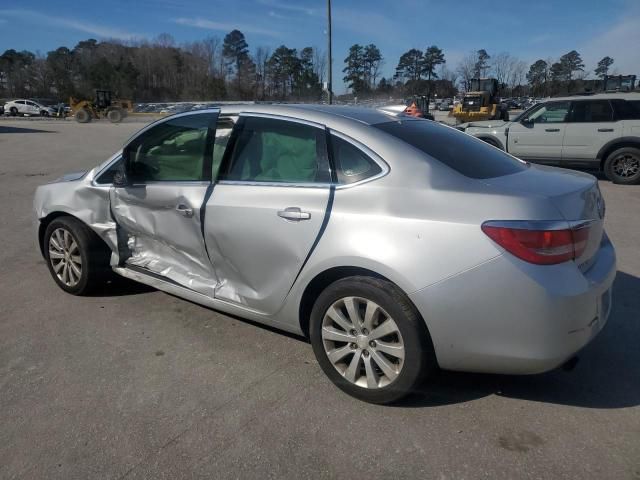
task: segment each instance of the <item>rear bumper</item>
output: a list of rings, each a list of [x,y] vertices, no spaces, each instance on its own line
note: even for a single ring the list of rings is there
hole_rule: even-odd
[[[410,297],[420,311],[430,331],[439,364],[443,369],[506,374],[533,374],[550,370],[562,364],[592,340],[602,329],[607,321],[611,306],[611,288],[616,272],[616,258],[613,246],[605,235],[595,260],[584,273],[573,261],[551,266],[539,266],[526,263],[508,254],[502,255],[466,272],[414,293]]]

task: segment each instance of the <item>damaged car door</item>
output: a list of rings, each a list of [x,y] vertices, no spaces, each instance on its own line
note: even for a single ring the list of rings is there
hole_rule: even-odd
[[[217,280],[204,243],[201,209],[211,185],[214,141],[218,109],[179,114],[151,125],[132,139],[123,149],[123,174],[116,178],[110,192],[111,212],[117,226],[119,265],[176,283],[213,298]]]
[[[217,300],[226,301],[263,314],[273,314],[278,311],[318,240],[327,219],[332,189],[324,126],[291,118],[248,113],[241,114],[227,147],[216,184],[206,206],[205,239],[219,281],[215,294]]]

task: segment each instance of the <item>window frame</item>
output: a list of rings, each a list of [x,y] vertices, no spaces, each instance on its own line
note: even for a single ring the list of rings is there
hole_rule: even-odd
[[[610,100],[611,99],[593,98],[588,99],[572,100],[571,102],[567,123],[570,124],[582,124],[605,123],[613,123],[617,121],[616,115],[616,111]],[[589,102],[606,102],[609,106],[610,112],[611,112],[609,120],[589,121],[575,121],[574,116],[575,106],[580,103],[587,103]]]
[[[324,153],[327,163],[328,173],[331,180],[328,182],[283,182],[267,181],[219,179],[214,183],[224,185],[233,185],[300,188],[328,188],[334,184],[334,168],[329,154],[328,133],[326,126],[319,123],[300,118],[281,115],[257,112],[241,112],[238,116],[238,120],[235,125],[230,138],[227,143],[226,148],[218,173],[218,178],[222,177],[228,172],[237,141],[246,118],[261,118],[305,125],[317,129],[321,137],[321,145],[324,146]]]
[[[219,108],[183,112],[163,118],[150,124],[129,138],[123,147],[121,156],[126,173],[129,180],[129,186],[160,185],[177,184],[186,185],[208,185],[212,183],[213,179],[213,174],[212,170],[213,162],[213,151],[218,120],[221,114]],[[213,115],[211,122],[209,124],[205,140],[205,147],[203,153],[203,178],[199,180],[141,180],[131,177],[130,170],[129,148],[150,131],[159,126],[178,118],[196,115]]]

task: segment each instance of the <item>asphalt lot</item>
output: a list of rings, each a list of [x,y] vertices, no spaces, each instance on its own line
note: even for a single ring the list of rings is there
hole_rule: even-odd
[[[116,150],[142,123],[128,122],[117,125],[102,122],[83,125],[68,121],[0,120],[0,221],[2,234],[0,298],[0,478],[48,479],[139,478],[415,478],[436,479],[515,478],[548,479],[640,479],[640,187],[622,187],[600,180],[607,205],[607,230],[618,250],[618,275],[615,283],[612,316],[602,334],[586,348],[576,369],[526,377],[467,374],[440,372],[425,388],[396,407],[367,405],[338,391],[323,374],[305,340],[224,315],[134,283],[117,282],[93,298],[66,295],[54,284],[36,248],[31,202],[35,187],[66,173],[95,166]]]

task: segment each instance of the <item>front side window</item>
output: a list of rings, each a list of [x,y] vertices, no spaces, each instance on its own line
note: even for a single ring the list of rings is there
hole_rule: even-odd
[[[528,116],[528,121],[535,123],[565,123],[567,120],[569,109],[569,102],[551,102],[540,105],[540,107],[533,111]]]
[[[133,182],[160,181],[201,181],[210,179],[211,172],[206,172],[205,153],[213,116],[209,114],[194,114],[175,118],[161,123],[152,128],[135,139],[125,150],[127,158],[128,172]]]
[[[382,171],[381,167],[366,154],[352,144],[332,134],[331,139],[331,146],[332,156],[335,163],[337,178],[339,184],[350,184],[360,181],[378,174]]]
[[[238,126],[237,138],[233,147],[229,164],[220,179],[238,181],[275,183],[328,183],[330,179],[323,130],[305,124],[283,120],[258,117],[245,117]]]
[[[576,123],[603,122],[608,122],[613,121],[613,110],[608,100],[585,100],[581,101],[575,101],[573,104],[570,121]]]

